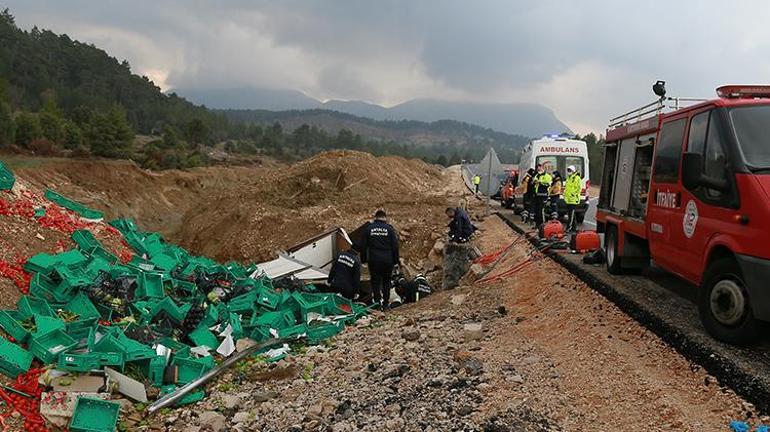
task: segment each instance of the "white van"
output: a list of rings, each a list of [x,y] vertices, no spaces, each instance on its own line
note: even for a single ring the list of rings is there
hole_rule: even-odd
[[[563,182],[566,178],[566,168],[571,165],[575,167],[582,179],[581,201],[576,212],[576,218],[579,223],[583,222],[586,211],[588,207],[587,190],[590,184],[589,179],[589,163],[587,146],[584,141],[572,139],[563,135],[551,135],[532,141],[524,148],[519,164],[519,178],[523,178],[529,169],[536,170],[537,165],[543,164],[548,172],[558,171],[562,177]],[[517,215],[524,210],[525,206],[522,194],[516,194],[514,210]],[[561,195],[557,204],[560,218],[566,214],[566,206]]]

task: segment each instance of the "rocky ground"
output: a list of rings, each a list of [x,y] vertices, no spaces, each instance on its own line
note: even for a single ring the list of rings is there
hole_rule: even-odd
[[[438,293],[418,303],[371,317],[334,339],[332,343],[270,365],[258,365],[233,372],[210,387],[212,396],[196,406],[176,410],[153,423],[158,430],[179,431],[213,430],[310,431],[404,430],[410,431],[608,431],[612,430],[677,431],[727,431],[730,419],[756,418],[752,407],[661,342],[555,264],[545,260],[509,278],[494,283],[468,283],[455,290]],[[478,246],[488,253],[513,241],[512,232],[494,216],[483,221]],[[529,247],[522,243],[513,248],[490,275],[499,274],[527,256]]]
[[[278,363],[244,362],[208,386],[207,398],[197,404],[146,416],[141,406],[126,404],[121,427],[128,430],[186,431],[354,431],[358,430],[427,431],[726,431],[730,419],[746,419],[755,424],[768,418],[759,418],[753,408],[553,262],[544,259],[517,273],[484,283],[469,275],[457,289],[437,293],[418,303],[368,317],[324,345],[301,350]],[[169,225],[171,238],[194,228],[199,234],[190,246],[204,251],[215,246],[219,234],[236,242],[232,258],[258,256],[274,247],[286,247],[305,233],[288,230],[305,221],[350,226],[366,219],[373,206],[387,206],[404,239],[409,261],[416,270],[430,270],[438,276],[445,207],[469,199],[456,169],[442,173],[418,162],[404,168],[412,175],[394,176],[398,188],[414,189],[405,200],[377,186],[384,173],[367,170],[373,159],[356,153],[353,166],[346,154],[331,154],[316,160],[318,170],[309,165],[287,171],[286,167],[213,168],[184,173],[151,174],[132,167],[117,169],[110,163],[97,163],[89,176],[79,163],[20,169],[20,183],[38,195],[44,186],[51,186],[115,216],[127,213],[140,219],[146,214],[151,226]],[[14,215],[0,218],[3,244],[16,251],[0,250],[1,259],[64,247],[68,236]],[[514,242],[515,234],[494,215],[476,223],[482,228],[474,243],[486,255]],[[307,202],[287,209],[288,233],[258,229],[264,217],[297,194],[308,193],[324,205],[313,209]],[[523,240],[509,249],[486,277],[501,275],[529,256],[532,249]],[[259,183],[261,175],[285,179],[287,191],[263,197]],[[252,236],[240,241],[230,226],[216,232],[196,211],[215,222],[222,220],[245,228]],[[0,280],[3,298],[19,295],[12,283],[6,279]],[[237,202],[237,188],[249,188],[250,203]],[[398,171],[403,162],[387,159],[386,171]],[[471,202],[472,214],[483,214],[480,204]],[[491,267],[475,267],[476,272],[486,272]],[[193,205],[205,199],[199,211]],[[121,189],[121,179],[131,186]]]

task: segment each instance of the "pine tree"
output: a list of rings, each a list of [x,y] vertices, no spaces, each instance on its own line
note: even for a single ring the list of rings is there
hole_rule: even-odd
[[[17,144],[23,147],[28,147],[31,142],[42,137],[42,132],[39,121],[37,116],[28,112],[22,112],[15,118],[15,139]]]
[[[0,101],[0,147],[4,147],[14,143],[15,135],[15,125],[9,105]]]

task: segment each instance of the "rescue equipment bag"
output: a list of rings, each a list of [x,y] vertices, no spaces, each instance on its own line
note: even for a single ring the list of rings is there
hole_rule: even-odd
[[[581,231],[572,235],[570,242],[570,247],[571,249],[582,253],[595,251],[601,248],[599,235],[594,231]]]
[[[557,220],[551,220],[546,222],[539,227],[539,234],[540,238],[544,238],[550,240],[556,239],[560,239],[564,237],[564,228],[561,222]]]

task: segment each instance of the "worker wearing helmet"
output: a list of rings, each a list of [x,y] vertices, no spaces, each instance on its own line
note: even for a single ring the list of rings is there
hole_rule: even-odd
[[[563,180],[561,175],[558,170],[554,170],[552,174],[552,184],[549,190],[549,198],[551,217],[553,219],[558,219],[558,204],[560,199],[563,192]]]
[[[564,199],[566,206],[569,219],[567,227],[567,232],[576,232],[576,209],[580,201],[580,193],[582,185],[582,180],[579,173],[576,170],[575,166],[571,165],[567,167],[567,176],[564,188]]]
[[[545,204],[548,198],[549,192],[553,179],[552,175],[546,171],[542,164],[537,166],[537,171],[533,179],[533,183],[535,195],[534,203],[535,223],[538,227],[544,222],[545,218],[544,211],[545,213]]]

